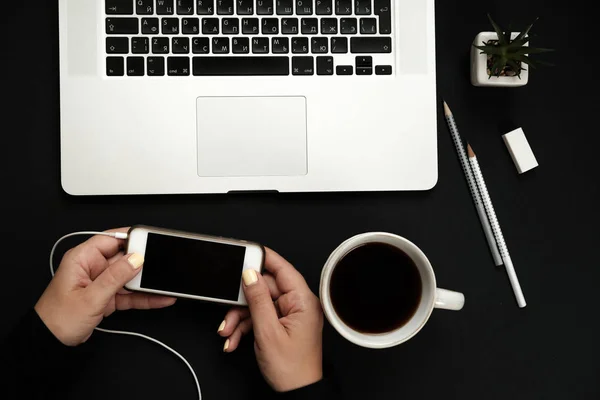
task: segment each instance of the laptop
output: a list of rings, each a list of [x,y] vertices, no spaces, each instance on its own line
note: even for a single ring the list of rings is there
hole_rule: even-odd
[[[428,190],[437,183],[437,149],[434,0],[59,0],[61,120],[61,181],[66,193],[77,195],[221,193],[252,191],[302,192]]]

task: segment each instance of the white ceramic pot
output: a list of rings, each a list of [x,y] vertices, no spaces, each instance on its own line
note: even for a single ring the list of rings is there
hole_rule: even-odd
[[[487,54],[481,54],[481,51],[473,46],[471,46],[471,81],[474,86],[487,87],[517,87],[524,86],[528,83],[529,73],[529,66],[525,65],[520,77],[515,76],[513,77],[508,76],[494,77],[496,76],[489,77],[487,70]],[[480,46],[485,42],[492,40],[497,40],[499,36],[494,32],[481,32],[476,37],[473,44]],[[519,32],[514,32],[511,36],[513,40],[518,36]]]

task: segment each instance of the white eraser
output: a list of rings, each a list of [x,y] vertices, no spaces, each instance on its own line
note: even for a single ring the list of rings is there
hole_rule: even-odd
[[[519,174],[526,172],[538,166],[538,163],[529,144],[522,128],[517,129],[502,136],[508,149]]]

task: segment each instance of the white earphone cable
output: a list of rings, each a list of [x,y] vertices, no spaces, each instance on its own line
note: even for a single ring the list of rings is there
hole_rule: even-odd
[[[139,337],[150,341],[159,345],[171,352],[184,362],[190,371],[194,379],[198,394],[200,400],[202,399],[200,386],[195,372],[189,362],[179,353],[165,344],[151,337],[139,333],[133,332],[114,330],[110,330],[96,327],[95,330],[107,333],[114,334],[133,336]],[[128,234],[119,232],[105,232],[84,231],[80,232],[71,233],[62,237],[54,244],[50,253],[49,264],[52,277],[56,274],[53,265],[53,259],[56,248],[62,241],[70,237],[82,235],[93,236],[98,235],[110,237],[123,240],[128,238]]]

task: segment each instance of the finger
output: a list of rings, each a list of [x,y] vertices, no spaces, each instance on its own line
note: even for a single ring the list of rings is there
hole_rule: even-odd
[[[87,240],[83,245],[92,247],[99,250],[103,256],[107,259],[115,255],[122,249],[124,244],[124,240],[101,235],[96,235]],[[111,230],[105,232],[110,233],[115,233],[117,232],[124,233],[128,232],[129,228],[120,228]]]
[[[286,260],[273,250],[266,248],[265,268],[272,274],[275,279],[278,288],[284,293],[299,289],[304,290],[308,289],[308,285],[300,273]]]
[[[227,313],[223,321],[219,327],[217,331],[219,335],[223,337],[227,337],[231,335],[237,327],[241,321],[246,319],[250,317],[250,312],[248,308],[244,307],[234,307]]]
[[[247,334],[251,331],[253,326],[252,320],[253,319],[249,318],[242,321],[233,332],[230,337],[226,340],[223,351],[227,353],[231,353],[237,349],[241,341],[242,337]]]
[[[273,336],[282,328],[279,322],[275,308],[267,285],[263,276],[255,271],[250,269],[243,272],[242,276],[244,293],[248,303],[257,341],[260,343],[272,340]]]
[[[104,305],[108,304],[110,301],[124,285],[134,278],[140,272],[143,261],[143,256],[136,254],[131,254],[121,258],[121,259],[108,267],[88,286],[87,290],[94,301]]]
[[[271,298],[275,301],[283,294],[277,285],[275,278],[271,275],[267,273],[267,274],[262,275],[269,289],[271,296]]]
[[[132,294],[118,294],[115,299],[115,308],[118,310],[122,310],[137,309],[141,310],[165,308],[172,305],[176,302],[176,298],[138,293],[134,293]]]

